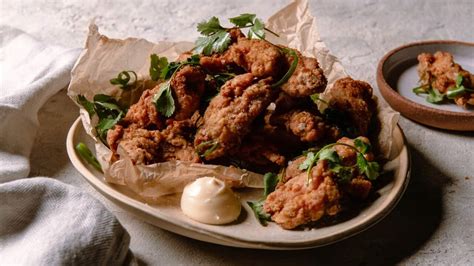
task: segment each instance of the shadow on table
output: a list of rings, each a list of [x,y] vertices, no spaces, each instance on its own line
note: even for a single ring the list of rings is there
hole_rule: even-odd
[[[438,227],[443,217],[443,189],[452,183],[451,179],[447,177],[433,165],[415,148],[411,148],[412,162],[412,173],[410,183],[405,194],[393,212],[379,223],[361,234],[340,242],[327,246],[308,250],[294,251],[275,251],[244,249],[238,249],[205,243],[179,236],[174,239],[182,245],[183,250],[199,248],[195,253],[201,253],[199,257],[209,257],[211,262],[228,265],[293,265],[339,264],[364,265],[379,265],[394,264],[416,253],[431,237]]]

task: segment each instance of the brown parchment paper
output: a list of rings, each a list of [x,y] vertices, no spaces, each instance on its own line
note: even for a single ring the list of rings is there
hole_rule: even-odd
[[[73,69],[68,94],[76,103],[77,95],[84,95],[87,99],[92,100],[93,96],[100,93],[110,95],[122,102],[133,103],[137,101],[142,91],[155,85],[149,77],[150,54],[155,53],[166,57],[170,60],[175,60],[180,53],[190,50],[194,44],[190,42],[163,42],[153,43],[143,39],[129,38],[124,40],[112,39],[100,34],[96,25],[91,23],[85,47]],[[168,162],[149,165],[134,165],[124,152],[119,148],[120,160],[110,163],[112,153],[104,144],[95,137],[94,127],[97,123],[97,118],[90,119],[86,111],[80,105],[80,115],[86,132],[95,140],[96,155],[103,169],[106,182],[127,186],[147,201],[156,201],[160,196],[181,192],[186,184],[199,177],[206,176],[214,176],[223,180],[232,186],[263,187],[262,176],[252,172],[232,167],[227,167],[216,165],[207,165],[184,162]],[[332,86],[336,80],[347,75],[338,59],[332,55],[319,36],[315,18],[311,14],[306,0],[296,0],[269,18],[266,26],[279,34],[279,39],[268,33],[267,39],[274,43],[286,45],[299,50],[306,56],[312,56],[317,58],[328,80],[328,87],[321,97],[327,100],[331,98],[331,92]],[[392,150],[392,135],[398,121],[399,114],[388,107],[378,105],[378,117],[381,122],[381,131],[378,141],[381,152],[386,159],[393,157]],[[134,70],[138,76],[138,88],[132,91],[124,91],[117,87],[110,84],[109,80],[124,70]]]

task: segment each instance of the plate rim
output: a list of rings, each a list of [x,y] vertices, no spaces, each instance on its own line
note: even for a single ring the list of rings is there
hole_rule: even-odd
[[[389,85],[383,74],[383,69],[387,60],[395,54],[405,49],[418,46],[438,44],[453,44],[470,46],[474,48],[474,43],[470,42],[454,40],[428,40],[426,41],[420,41],[408,43],[395,48],[386,53],[379,61],[376,71],[376,81],[383,98],[396,110],[407,116],[409,118],[417,121],[423,124],[438,127],[438,128],[451,129],[463,131],[469,131],[474,130],[474,128],[470,129],[462,129],[449,127],[442,127],[421,121],[414,118],[404,110],[406,108],[399,108],[400,103],[404,105],[409,105],[416,109],[426,113],[432,114],[440,118],[448,119],[459,118],[466,120],[474,120],[474,112],[457,112],[439,109],[417,103],[401,95],[393,88]],[[394,103],[394,101],[399,101],[399,103]]]
[[[160,221],[167,224],[165,228],[147,220],[144,221],[177,234],[207,242],[212,243],[235,247],[246,248],[285,250],[308,249],[328,245],[349,238],[370,228],[379,222],[389,214],[395,207],[402,197],[407,187],[410,180],[411,170],[411,157],[403,131],[398,124],[397,128],[400,132],[402,139],[402,151],[405,150],[407,159],[406,172],[400,188],[385,208],[362,221],[358,224],[346,230],[320,238],[313,240],[309,240],[302,242],[272,242],[252,241],[224,235],[181,222],[168,219],[163,213],[151,213],[154,211],[143,209],[145,206],[135,206],[138,204],[144,204],[148,208],[154,208],[146,204],[135,199],[131,198],[103,182],[86,167],[75,151],[73,141],[79,125],[82,120],[79,116],[71,126],[68,132],[66,140],[66,146],[68,155],[71,162],[76,169],[89,184],[96,190],[108,199],[129,213],[142,219],[144,215]],[[194,236],[187,235],[169,228],[169,226],[185,230],[193,234]],[[202,237],[195,236],[194,233],[200,234]],[[124,196],[128,201],[122,200]],[[138,216],[135,212],[141,213]],[[128,209],[133,208],[133,212]]]

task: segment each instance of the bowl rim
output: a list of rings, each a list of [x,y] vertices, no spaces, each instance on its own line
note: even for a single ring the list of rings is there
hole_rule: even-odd
[[[413,47],[426,45],[437,44],[450,44],[465,45],[474,47],[474,43],[470,42],[454,40],[430,40],[426,41],[419,41],[406,44],[402,45],[391,50],[385,54],[379,62],[377,68],[376,72],[376,76],[377,84],[382,95],[385,100],[391,105],[391,101],[395,99],[412,106],[417,109],[423,112],[428,112],[438,116],[442,116],[446,118],[474,118],[474,112],[457,112],[439,109],[420,104],[413,101],[401,95],[393,88],[389,85],[383,73],[383,68],[388,59],[394,55],[402,50]]]

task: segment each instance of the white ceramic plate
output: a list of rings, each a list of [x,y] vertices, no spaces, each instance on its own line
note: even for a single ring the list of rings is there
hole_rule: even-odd
[[[118,186],[105,182],[102,174],[83,162],[76,153],[74,148],[77,143],[84,142],[90,147],[94,147],[92,139],[85,132],[79,117],[70,128],[67,138],[67,151],[72,163],[76,168],[95,189],[120,206],[144,221],[169,231],[192,238],[204,241],[228,246],[263,249],[306,249],[329,244],[352,236],[370,227],[387,215],[396,205],[403,193],[408,183],[409,178],[410,162],[409,155],[401,129],[397,126],[394,136],[395,149],[398,155],[394,162],[394,176],[383,187],[378,190],[379,197],[352,218],[336,224],[309,230],[285,230],[272,223],[265,227],[260,225],[251,210],[245,202],[249,200],[257,200],[261,195],[262,191],[258,189],[245,189],[237,192],[241,198],[243,210],[237,222],[223,226],[208,225],[195,222],[182,214],[179,207],[179,195],[172,197],[164,198],[160,204],[154,205],[149,205],[139,201],[127,188]]]

